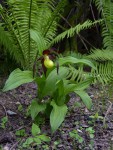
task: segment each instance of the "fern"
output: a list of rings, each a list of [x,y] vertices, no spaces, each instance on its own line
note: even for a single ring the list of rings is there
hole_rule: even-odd
[[[99,82],[103,84],[107,84],[113,81],[113,63],[109,62],[105,62],[104,64],[100,63],[96,63],[96,67],[97,69],[96,70],[92,69],[91,74],[94,78],[94,83]]]
[[[3,27],[8,30],[7,32],[9,35],[9,37],[16,48],[16,50],[12,48],[14,46],[7,47],[8,50],[13,57],[21,64],[24,69],[31,69],[33,65],[34,61],[36,61],[38,55],[42,55],[43,50],[50,48],[52,45],[66,37],[68,38],[73,36],[75,33],[77,34],[82,30],[89,28],[93,26],[97,23],[101,22],[102,21],[97,21],[93,22],[89,20],[85,21],[83,24],[79,24],[66,31],[62,33],[57,36],[57,27],[58,27],[61,14],[62,14],[66,4],[68,4],[68,0],[62,0],[58,2],[54,0],[21,0],[23,1],[15,0],[7,0],[8,8],[9,9],[3,9],[2,7],[1,15],[4,22]]]
[[[103,48],[111,50],[113,49],[113,2],[109,0],[93,0],[98,9],[101,14],[101,15],[104,20],[102,24],[102,28],[103,44]]]
[[[60,18],[59,13],[61,13],[65,6],[64,4],[67,0],[63,0],[58,3],[58,4],[53,0],[27,0],[17,1],[19,0],[12,1],[14,0],[8,0],[7,2],[8,6],[8,10],[2,8],[1,14],[2,18],[4,21],[4,29],[8,29],[8,33],[12,39],[12,43],[18,47],[17,50],[12,49],[12,51],[7,47],[8,50],[13,57],[19,62],[20,62],[24,69],[28,68],[28,69],[32,68],[33,63],[37,57],[38,53],[48,48],[48,43],[56,36],[57,26],[58,24],[57,19]],[[34,30],[40,36],[38,42],[41,42],[40,46],[37,46],[36,43],[31,36],[32,36],[31,31],[33,31]],[[21,57],[18,56],[18,53],[20,53]]]
[[[113,51],[112,50],[98,49],[93,49],[95,50],[91,50],[90,54],[86,56],[86,58],[95,60],[100,61],[112,61],[113,59]]]
[[[101,23],[102,20],[97,21],[93,22],[90,20],[85,21],[83,24],[79,24],[74,27],[73,27],[58,35],[51,43],[52,44],[57,43],[62,40],[66,37],[68,38],[72,37],[75,33],[77,34],[81,31],[85,29],[91,28],[93,26],[98,23]]]
[[[94,54],[86,55],[80,55],[75,53],[75,55],[73,52],[72,56],[76,58],[82,59],[82,60],[86,59],[91,61],[94,64],[95,68],[90,67],[90,68],[84,65],[69,65],[69,71],[70,69],[69,73],[68,78],[70,78],[70,80],[74,80],[78,83],[79,82],[85,81],[87,79],[93,78],[92,84],[93,83],[102,83],[103,85],[105,84],[109,84],[107,83],[113,82],[113,60],[112,62],[113,58],[112,59],[113,55],[110,56],[109,61],[108,60],[106,61],[107,57],[106,59],[106,53],[105,54],[105,60],[103,54],[104,54],[102,50],[95,51],[98,52],[98,56],[97,58],[97,54],[96,52],[96,56],[95,57],[95,52],[94,50]],[[110,51],[112,55],[113,52],[111,51]],[[106,51],[104,49],[105,53]],[[97,61],[98,59],[99,61],[99,62]]]
[[[89,69],[89,72],[85,71],[83,66],[76,67],[78,66],[69,66],[70,68],[70,73],[68,77],[73,80],[76,80],[76,82],[81,82],[82,80],[86,80],[86,78],[90,78],[90,77],[94,78],[94,82],[93,83],[99,82],[103,84],[107,84],[113,81],[113,2],[112,2],[109,0],[93,0],[95,3],[99,11],[99,14],[100,12],[103,19],[103,20],[101,23],[102,27],[103,45],[103,49],[97,49],[91,50],[90,54],[88,55],[84,55],[80,58],[84,58],[87,59],[91,61],[95,64],[96,69],[92,68],[91,67],[91,72]],[[66,32],[68,32],[67,30],[61,37],[61,39],[67,36],[68,37]],[[78,56],[74,55],[72,55],[76,57]],[[72,34],[68,35],[71,36],[71,35]],[[76,29],[75,30],[76,32]],[[71,31],[70,32],[71,34]]]
[[[8,48],[9,52],[10,50],[11,56],[15,57],[18,56],[17,62],[20,63],[19,59],[20,59],[23,58],[21,51],[20,50],[18,47],[19,46],[14,45],[14,42],[10,34],[8,33],[10,32],[4,31],[4,29],[1,25],[0,27],[0,42],[3,46],[4,44],[7,50]],[[23,59],[21,61],[22,65],[24,63],[23,60]],[[15,53],[12,52],[16,51],[16,56]]]

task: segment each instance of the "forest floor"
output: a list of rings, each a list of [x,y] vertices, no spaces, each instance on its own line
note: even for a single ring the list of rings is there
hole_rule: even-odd
[[[106,87],[103,88],[101,85],[92,86],[88,89],[88,93],[92,99],[93,103],[93,106],[90,112],[87,110],[82,103],[79,97],[74,94],[70,94],[70,101],[68,104],[68,112],[65,120],[57,131],[52,135],[50,129],[49,120],[45,120],[40,126],[42,133],[48,135],[51,139],[50,143],[46,143],[40,144],[38,148],[26,148],[22,148],[21,144],[25,141],[26,137],[31,136],[31,126],[32,122],[30,117],[26,117],[26,110],[32,99],[36,97],[36,89],[37,87],[33,84],[26,84],[20,87],[5,93],[0,92],[0,146],[1,150],[38,150],[95,150],[113,150],[113,109],[112,104],[108,101],[112,101],[112,93],[108,92],[108,88]],[[24,136],[19,137],[16,133],[24,128],[28,136]],[[72,138],[70,133],[71,132],[75,131],[75,137]],[[8,120],[5,120],[4,118],[8,117]]]

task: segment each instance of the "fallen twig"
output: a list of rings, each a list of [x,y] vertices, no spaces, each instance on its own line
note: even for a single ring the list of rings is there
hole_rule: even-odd
[[[5,116],[7,117],[7,112],[5,106],[3,106],[0,102],[0,106],[1,105],[5,112]]]

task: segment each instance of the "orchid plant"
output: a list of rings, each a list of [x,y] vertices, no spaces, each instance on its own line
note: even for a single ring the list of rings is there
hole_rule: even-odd
[[[80,59],[70,56],[59,58],[58,57],[59,67],[55,67],[55,59],[53,63],[53,61],[49,51],[45,51],[40,59],[44,68],[46,68],[46,77],[44,72],[41,76],[36,76],[36,74],[33,78],[33,72],[31,71],[23,71],[19,69],[17,69],[12,72],[7,80],[3,89],[3,92],[14,89],[21,85],[25,83],[34,82],[37,84],[37,97],[34,99],[32,101],[29,108],[32,119],[33,120],[35,120],[38,115],[39,117],[41,112],[47,114],[50,119],[50,123],[52,131],[53,132],[55,132],[64,120],[65,117],[68,109],[67,104],[68,103],[70,99],[69,94],[72,92],[74,92],[81,97],[82,100],[88,109],[91,109],[92,103],[91,99],[85,91],[85,90],[91,83],[93,79],[92,77],[88,77],[84,80],[78,83],[76,81],[68,79],[69,69],[68,64],[72,65],[72,64],[76,65],[82,63],[83,65],[87,65],[91,67],[96,68],[95,67],[91,61],[84,59]],[[48,99],[44,98],[48,96]]]

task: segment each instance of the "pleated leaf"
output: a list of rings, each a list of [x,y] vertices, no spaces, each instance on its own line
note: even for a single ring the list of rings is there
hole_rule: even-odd
[[[53,134],[58,128],[64,120],[65,117],[67,112],[67,106],[65,104],[61,106],[55,105],[57,104],[53,101],[52,100],[51,104],[53,107],[52,111],[50,115],[50,123]]]
[[[11,90],[18,87],[19,86],[23,84],[28,83],[34,81],[33,75],[32,71],[22,71],[19,69],[17,69],[12,72],[7,80],[3,89],[3,92],[5,92],[9,90]]]

